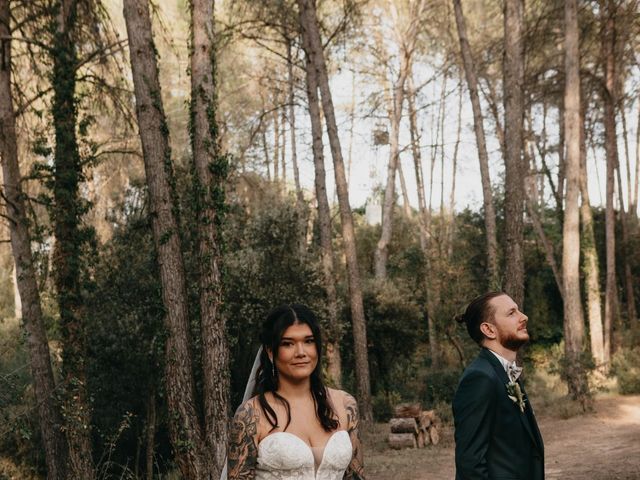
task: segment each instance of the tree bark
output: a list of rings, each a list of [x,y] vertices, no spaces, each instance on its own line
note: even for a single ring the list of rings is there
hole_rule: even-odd
[[[413,79],[409,75],[408,82],[408,89],[407,100],[409,112],[410,135],[412,152],[414,163],[418,199],[420,234],[420,243],[424,261],[423,280],[423,289],[425,300],[425,316],[427,320],[427,324],[429,340],[429,346],[432,362],[436,364],[439,357],[439,351],[434,320],[429,309],[429,299],[431,295],[430,281],[435,280],[431,274],[429,249],[430,245],[430,232],[428,232],[428,214],[425,197],[421,152],[419,147],[420,137],[417,125],[417,113],[415,105],[415,99],[416,93],[413,83]]]
[[[312,61],[316,70],[323,108],[334,166],[335,180],[338,196],[345,253],[347,263],[354,345],[357,392],[361,418],[366,423],[372,421],[372,414],[367,344],[366,325],[363,304],[352,214],[349,202],[347,183],[334,110],[317,18],[315,0],[297,0],[299,11],[302,34],[306,47],[305,51]]]
[[[10,9],[9,0],[0,0],[0,37],[2,37],[2,56],[0,64],[0,156],[2,163],[4,191],[12,251],[15,263],[15,275],[18,293],[17,300],[22,306],[21,317],[24,324],[39,424],[47,469],[47,478],[51,480],[64,480],[66,476],[67,451],[63,429],[63,420],[56,398],[56,386],[50,359],[50,354],[41,306],[33,255],[31,249],[31,238],[23,191],[21,186],[22,178],[20,171],[13,99],[11,88],[11,72]]]
[[[288,78],[289,113],[290,136],[291,146],[291,157],[296,194],[300,215],[304,207],[304,197],[300,182],[299,168],[297,158],[296,131],[295,106],[295,79],[293,71],[292,40],[287,37],[287,56]]]
[[[580,170],[580,110],[579,37],[577,6],[576,0],[565,0],[565,52],[564,127],[567,152],[565,163],[566,195],[564,210],[562,271],[563,281],[564,327],[565,353],[569,394],[585,406],[589,396],[586,373],[582,364],[581,357],[584,346],[584,322],[581,299],[580,284],[580,233],[579,210]]]
[[[505,161],[505,222],[506,244],[505,292],[509,294],[518,305],[522,305],[524,297],[523,220],[524,175],[525,171],[522,158],[523,144],[523,127],[524,71],[522,35],[523,31],[523,0],[504,0],[504,45],[505,43],[503,70],[506,156]]]
[[[473,113],[475,134],[479,160],[483,195],[483,203],[487,244],[487,263],[488,279],[490,288],[498,288],[500,283],[499,279],[497,238],[496,229],[496,218],[490,177],[488,156],[482,114],[478,92],[478,85],[476,71],[467,36],[465,21],[460,0],[454,0],[455,15],[464,67]]]
[[[169,143],[169,134],[162,102],[149,10],[148,0],[125,0],[123,7],[128,36],[137,116],[149,192],[150,212],[154,241],[158,256],[167,334],[165,349],[165,381],[166,385],[170,436],[177,463],[184,478],[191,479],[209,478],[208,456],[212,453],[206,451],[196,409],[192,361],[190,346],[184,265],[181,252],[177,218],[173,171]]]
[[[455,198],[458,156],[461,138],[462,122],[462,106],[463,100],[462,89],[463,89],[461,80],[459,90],[459,97],[457,117],[457,126],[456,139],[452,161],[452,181],[450,193],[447,220],[447,233],[445,242],[446,246],[445,250],[447,258],[450,259],[453,254],[453,243],[455,232]]]
[[[625,211],[620,168],[620,163],[618,162],[616,170],[618,186],[618,200],[620,207],[619,215],[620,217],[622,239],[621,246],[621,254],[623,258],[628,258],[629,232],[628,217]],[[635,302],[635,296],[633,286],[633,277],[630,262],[624,261],[624,274],[627,314],[628,320],[630,325],[635,325],[637,321],[637,316]]]
[[[637,123],[636,126],[636,166],[633,187],[633,200],[630,209],[630,213],[636,221],[638,217],[638,193],[640,182],[639,183],[640,177],[640,102],[639,102]]]
[[[145,454],[145,465],[146,467],[145,472],[147,480],[153,480],[153,470],[155,446],[156,418],[156,407],[155,388],[153,388],[149,395],[147,403],[145,438],[146,449]]]
[[[604,332],[604,353],[606,369],[608,368],[611,354],[611,338],[613,321],[615,314],[616,297],[617,293],[616,282],[615,255],[615,222],[614,199],[614,178],[618,155],[617,148],[615,117],[615,86],[616,82],[615,59],[615,0],[607,0],[606,5],[601,4],[604,26],[602,39],[603,57],[605,72],[604,111],[605,143],[607,171],[606,180],[605,233],[606,247],[606,278]]]
[[[229,400],[229,350],[226,338],[226,322],[221,310],[223,300],[221,275],[222,247],[221,221],[225,206],[225,184],[228,167],[227,157],[221,152],[217,119],[217,68],[214,23],[214,0],[191,0],[191,142],[196,176],[198,229],[200,317],[202,344],[203,400],[206,449],[212,461],[210,475],[218,479],[225,463],[228,431]]]
[[[91,407],[86,388],[86,345],[85,322],[86,314],[82,296],[81,276],[82,268],[81,251],[83,242],[80,227],[81,218],[87,209],[80,197],[79,185],[82,179],[82,169],[76,133],[77,121],[76,96],[76,73],[78,61],[73,33],[77,26],[77,1],[63,0],[55,3],[53,46],[51,52],[53,67],[52,79],[53,95],[52,113],[55,136],[53,196],[52,214],[55,245],[53,256],[53,268],[60,318],[63,358],[64,403],[62,413],[64,417],[69,456],[69,475],[80,480],[92,480],[95,474],[92,455],[91,428]]]
[[[339,347],[339,340],[341,336],[338,319],[338,311],[337,294],[335,286],[334,267],[331,227],[331,214],[326,189],[326,176],[324,158],[324,149],[322,137],[322,125],[318,92],[318,81],[316,69],[311,57],[307,54],[305,67],[306,77],[306,87],[312,135],[312,145],[315,173],[315,186],[318,218],[324,286],[328,304],[329,328],[327,343],[327,354],[328,372],[335,385],[339,387],[342,383],[341,368],[341,357]],[[308,39],[303,39],[305,46],[308,47]]]
[[[396,172],[399,161],[399,135],[404,99],[404,92],[406,80],[411,68],[411,63],[421,18],[425,7],[425,0],[418,0],[411,5],[410,22],[405,32],[396,31],[400,55],[400,65],[398,75],[394,82],[392,90],[392,107],[390,111],[391,130],[390,135],[390,149],[384,200],[382,212],[382,224],[381,235],[375,253],[375,277],[384,280],[387,276],[388,246],[391,240],[393,225],[393,219],[395,204],[395,194]],[[390,7],[395,10],[395,5],[391,2]],[[398,16],[397,11],[394,16]]]
[[[587,303],[587,313],[589,326],[591,353],[597,369],[602,369],[605,363],[602,315],[599,260],[597,255],[592,213],[588,188],[586,153],[586,142],[584,122],[584,115],[585,107],[583,106],[581,113],[580,131],[581,162],[580,181],[581,201],[580,214],[582,221],[582,237],[583,269],[585,277],[585,283]]]
[[[409,200],[408,191],[404,174],[402,166],[402,162],[398,158],[397,169],[398,177],[400,181],[401,189],[403,200],[403,213],[405,217],[410,218],[411,216],[411,208]]]

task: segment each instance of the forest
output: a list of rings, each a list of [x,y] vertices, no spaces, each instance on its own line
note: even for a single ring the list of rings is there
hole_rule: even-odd
[[[323,370],[326,383],[354,394],[364,428],[389,419],[397,403],[417,401],[451,423],[451,402],[460,374],[479,349],[455,318],[473,297],[493,289],[507,292],[528,316],[531,339],[522,356],[532,398],[565,418],[589,414],[598,395],[640,395],[640,323],[635,290],[640,279],[640,223],[638,218],[640,159],[640,1],[633,0],[0,0],[0,154],[2,166],[0,199],[0,479],[218,479],[225,463],[229,420],[240,403],[259,342],[260,327],[268,311],[283,303],[307,304],[321,319],[325,345]]]

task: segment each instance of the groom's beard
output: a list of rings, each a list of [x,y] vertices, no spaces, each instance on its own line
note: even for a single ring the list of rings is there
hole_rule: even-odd
[[[500,344],[505,348],[512,351],[517,351],[523,346],[529,342],[529,336],[527,333],[526,338],[521,335],[513,334],[509,334],[504,338],[500,338]]]

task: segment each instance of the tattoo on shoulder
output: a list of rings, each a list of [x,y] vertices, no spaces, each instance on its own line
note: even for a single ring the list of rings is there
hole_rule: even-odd
[[[359,420],[357,403],[354,397],[348,394],[344,395],[343,405],[345,409],[347,418],[347,430],[351,440],[353,452],[352,459],[343,477],[344,480],[365,480],[362,445],[360,440],[358,428],[359,424]]]
[[[231,425],[229,439],[228,468],[228,476],[229,480],[252,480],[255,476],[255,469],[257,462],[257,435],[259,419],[259,409],[254,406],[253,402],[247,402],[238,408]]]
[[[357,403],[354,397],[349,394],[345,393],[343,403],[345,409],[347,420],[347,429],[349,433],[357,429],[358,425],[358,410]]]

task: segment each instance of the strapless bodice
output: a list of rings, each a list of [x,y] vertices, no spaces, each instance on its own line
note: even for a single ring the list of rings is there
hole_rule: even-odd
[[[316,470],[313,451],[310,446],[297,436],[287,432],[276,432],[265,437],[258,445],[258,460],[256,470],[256,480],[341,480],[352,458],[352,446],[348,433],[343,430],[333,433],[325,445],[321,460]]]

